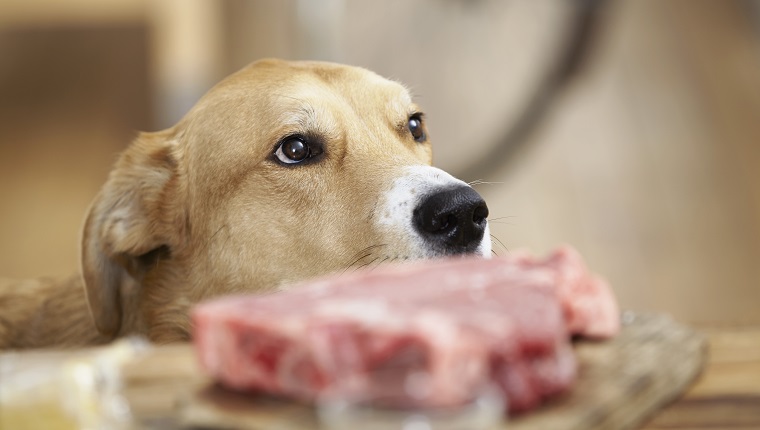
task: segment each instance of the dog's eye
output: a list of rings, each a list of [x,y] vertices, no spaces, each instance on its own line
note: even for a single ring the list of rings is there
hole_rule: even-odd
[[[426,138],[424,130],[422,123],[422,118],[420,114],[414,114],[409,118],[408,123],[408,127],[415,141],[419,142],[423,142]]]
[[[290,137],[283,141],[278,147],[275,154],[279,161],[288,164],[298,163],[306,159],[310,156],[310,148],[303,138],[299,137]]]

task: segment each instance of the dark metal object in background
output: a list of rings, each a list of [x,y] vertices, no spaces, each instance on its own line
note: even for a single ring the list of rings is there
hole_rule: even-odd
[[[576,5],[574,17],[566,38],[565,47],[561,49],[556,63],[550,66],[544,78],[518,118],[504,130],[499,141],[495,143],[475,162],[454,174],[458,177],[470,181],[493,176],[494,171],[510,162],[523,147],[531,135],[535,131],[569,82],[577,75],[589,53],[592,42],[600,21],[602,7],[606,4],[607,0],[574,0]]]
[[[756,32],[758,39],[760,39],[760,0],[745,0],[744,5],[743,5],[747,11],[750,19]]]

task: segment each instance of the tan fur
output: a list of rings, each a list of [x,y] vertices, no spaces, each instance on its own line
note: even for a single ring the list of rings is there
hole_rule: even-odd
[[[107,342],[110,338],[102,335],[97,331],[89,314],[83,292],[82,282],[79,275],[65,280],[49,279],[51,278],[19,281],[0,278],[0,344],[4,348],[27,348],[43,346],[76,347]]]
[[[381,194],[404,166],[431,164],[431,144],[415,142],[407,129],[408,116],[417,110],[404,87],[362,69],[323,63],[290,63],[269,59],[251,65],[216,85],[173,129],[140,135],[122,155],[89,211],[82,237],[82,277],[61,281],[0,282],[0,347],[72,346],[104,342],[118,335],[141,332],[157,343],[188,339],[190,331],[189,308],[201,300],[229,293],[274,291],[294,281],[342,269],[361,260],[365,248],[382,260],[414,257],[402,238],[387,237],[369,223]],[[272,155],[278,141],[293,132],[319,136],[328,148],[321,162],[286,168],[273,161]]]

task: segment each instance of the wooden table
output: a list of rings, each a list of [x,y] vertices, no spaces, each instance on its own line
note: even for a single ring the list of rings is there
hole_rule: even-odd
[[[709,341],[709,360],[702,375],[684,396],[654,415],[643,428],[647,430],[680,429],[760,429],[760,326],[703,330]],[[162,417],[177,407],[177,397],[166,393],[191,393],[210,382],[201,376],[188,345],[160,346],[160,359],[156,360],[156,356],[139,359],[126,368],[124,375],[128,381],[125,394],[130,399],[134,412],[141,416]],[[52,353],[24,353],[24,362],[32,364],[35,358],[59,361],[62,357],[71,353],[56,352]],[[645,401],[640,393],[627,395],[607,390],[610,395],[623,395],[621,406],[629,403]],[[674,358],[662,357],[665,362],[670,361],[667,367],[672,369]],[[621,384],[623,380],[613,377],[607,380],[614,380]],[[658,384],[657,377],[650,383]],[[607,425],[598,428],[613,429]],[[282,411],[276,411],[275,416],[279,416]],[[679,356],[674,350],[673,357]],[[522,426],[528,428],[524,420]],[[583,391],[579,385],[578,391]]]
[[[705,368],[701,376],[685,395],[653,416],[643,428],[647,430],[680,429],[760,429],[760,326],[700,330],[707,335],[709,346],[709,357]],[[179,374],[186,373],[179,366],[176,370]],[[192,366],[193,362],[187,362],[186,366]]]
[[[643,428],[644,430],[685,429],[724,429],[739,430],[760,429],[760,326],[713,328],[700,330],[707,335],[709,346],[709,356],[707,364],[701,376],[685,395],[653,416]],[[178,376],[187,374],[194,366],[194,362],[190,360],[183,363],[178,362],[174,370]],[[152,407],[162,409],[168,405],[152,403]]]
[[[760,327],[754,326],[704,330],[709,340],[709,359],[707,367],[699,380],[682,398],[659,413],[644,428],[645,430],[680,429],[724,429],[739,430],[760,429]]]

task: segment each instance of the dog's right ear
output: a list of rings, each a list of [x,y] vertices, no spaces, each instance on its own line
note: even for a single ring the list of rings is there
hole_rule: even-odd
[[[150,256],[162,255],[168,252],[182,240],[185,222],[177,163],[179,155],[177,139],[170,130],[156,133],[142,133],[120,156],[106,183],[92,203],[84,225],[81,247],[82,272],[89,308],[97,328],[102,334],[113,336],[118,335],[122,322],[122,290],[135,281],[139,284]]]

